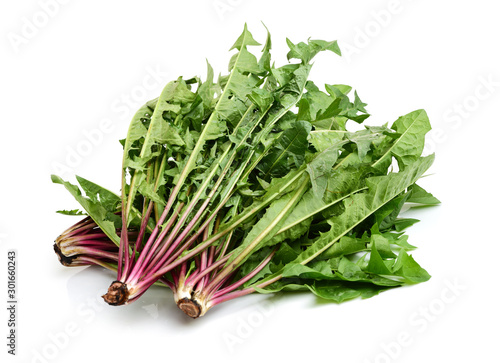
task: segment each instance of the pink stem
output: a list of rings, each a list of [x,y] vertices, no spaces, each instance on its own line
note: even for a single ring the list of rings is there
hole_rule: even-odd
[[[175,291],[175,285],[173,283],[166,279],[162,278],[161,278],[158,280],[167,286],[173,291]]]
[[[215,250],[217,249],[213,245],[209,247],[209,253],[208,262],[208,266],[211,266],[213,263],[215,256]],[[207,285],[205,284],[208,283],[208,282],[210,278],[208,275],[204,278],[204,282],[203,285]]]
[[[61,234],[64,235],[71,235],[93,228],[97,226],[93,220],[88,216],[78,222]]]
[[[157,247],[157,245],[161,240],[159,239],[155,241],[155,237],[158,233],[159,227],[164,221],[164,214],[167,209],[166,207],[159,221],[155,227],[139,257],[129,277],[130,280],[134,279],[138,279],[142,272],[145,267],[145,261],[149,261]],[[162,232],[167,233],[171,228],[184,204],[185,203],[181,203],[177,209],[171,217],[168,223],[165,227]],[[154,242],[155,242],[153,248],[151,248]]]
[[[111,270],[116,271],[116,268],[115,268],[111,265],[101,260],[88,256],[80,256],[76,259],[79,261],[83,261],[83,262],[88,265],[98,265]],[[80,264],[83,266],[84,264]]]
[[[141,228],[140,226],[139,234],[136,240],[136,244],[134,249],[134,253],[141,250],[142,241],[146,230],[147,224],[148,222],[153,209],[153,203],[154,202],[150,201],[145,216],[143,216],[141,223]]]
[[[148,222],[153,208],[153,203],[151,200],[145,215],[143,217],[141,222],[141,226],[139,232],[139,234],[136,239],[133,252],[131,256],[130,257],[130,266],[133,266],[135,258],[137,251],[140,251],[140,247],[142,244],[143,237],[145,233],[147,225]]]
[[[128,238],[127,233],[124,233],[125,230],[126,232],[126,228],[122,228],[122,230],[120,234],[119,255],[118,265],[117,270],[117,280],[121,281],[123,274],[123,265],[124,249],[128,249]],[[122,226],[126,226],[125,213],[122,213]]]
[[[229,286],[214,293],[213,296],[215,298],[219,297],[232,291],[241,286],[245,283],[250,280],[262,270],[271,260],[275,253],[275,251],[274,251],[264,260],[249,274],[248,275]]]
[[[85,254],[86,255],[98,256],[99,257],[106,258],[114,260],[117,260],[117,254],[112,252],[107,252],[100,249],[89,248],[85,248],[82,252],[83,253],[78,253],[81,255]]]
[[[176,238],[174,242],[165,253],[166,246],[167,248],[174,236],[174,230],[168,240],[165,244],[152,262],[144,270],[144,274],[153,273],[157,271],[168,259],[178,246],[191,231],[194,226],[198,221],[200,217],[205,210],[210,200],[209,196],[204,202],[197,212],[193,218],[185,228],[181,234]],[[175,234],[180,227],[185,221],[190,211],[185,211],[182,220],[182,224],[178,224],[179,228],[176,227]]]
[[[206,269],[208,261],[206,260],[208,259],[207,252],[208,252],[206,248],[201,254],[201,258],[200,269],[202,272],[205,268]],[[198,280],[199,282],[197,287],[196,288],[197,291],[201,291],[203,288],[205,279],[203,278],[200,280]],[[208,229],[209,228],[205,229],[203,234],[203,238],[205,241],[208,237]]]
[[[248,288],[232,292],[216,298],[210,300],[210,307],[212,307],[223,302],[239,297],[247,295],[256,291],[254,287],[248,287]],[[263,283],[255,286],[258,288],[263,288],[279,280],[283,276],[279,275],[272,279]]]
[[[118,248],[112,241],[104,239],[102,240],[92,239],[94,240],[84,240],[76,241],[71,243],[67,243],[67,241],[61,242],[57,244],[62,248],[66,248],[74,246],[82,246],[80,247],[89,246],[100,246],[104,248],[111,248],[113,247],[118,250]]]
[[[194,271],[186,278],[185,285],[186,285],[190,284],[188,285],[192,286],[191,281],[195,280],[200,273],[200,271],[199,269]]]
[[[176,270],[172,270],[171,273],[171,277],[172,275],[173,282],[175,286],[178,286],[179,282],[179,274]]]
[[[212,221],[225,204],[231,195],[229,193],[219,204],[215,210],[207,220],[198,228],[196,233],[190,237],[190,239],[167,260],[164,266],[155,266],[156,272],[149,274],[147,278],[136,284],[136,286],[139,290],[146,289],[154,283],[159,278],[179,265],[195,256],[227,234],[232,231],[227,231],[223,233],[217,233],[208,240],[203,242],[191,251],[181,258],[177,259],[183,251],[190,247],[192,243],[196,240],[203,231]]]
[[[217,252],[216,252],[220,258],[224,256],[226,252],[233,234],[233,231],[231,231],[228,235],[225,242],[222,244],[221,245],[221,251]]]
[[[206,288],[204,292],[204,294],[208,297],[207,300],[210,300],[211,296],[223,286],[226,282],[230,281],[231,278],[233,274],[231,273],[221,279],[212,287],[210,289]]]
[[[207,268],[203,269],[204,270],[197,271],[189,276],[186,283],[187,284],[189,283],[190,286],[195,286],[198,281],[202,278],[208,275],[209,273],[217,268],[222,265],[229,259],[230,255],[228,255],[222,259],[217,261],[214,263],[210,264]]]
[[[64,241],[70,243],[76,241],[76,242],[80,239],[87,239],[85,240],[95,239],[108,238],[106,234],[102,233],[95,233],[93,234],[85,234],[68,237],[63,238]]]
[[[172,260],[172,258],[168,258],[184,239],[198,221],[201,215],[205,210],[209,202],[212,200],[229,169],[230,168],[225,168],[223,171],[202,205],[196,214],[181,234],[175,241],[171,248],[162,257],[159,263],[157,263],[157,259],[150,265],[151,267],[145,270],[148,274],[157,272],[165,262]],[[230,197],[230,192],[219,204],[207,221],[199,228],[197,233],[182,247],[178,253],[174,254],[174,259],[188,247],[211,222]],[[183,213],[187,216],[188,213]],[[192,211],[190,208],[188,212]],[[192,201],[191,205],[193,205]]]
[[[187,262],[186,262],[182,264],[181,267],[179,275],[180,278],[185,278],[185,277],[187,270]]]

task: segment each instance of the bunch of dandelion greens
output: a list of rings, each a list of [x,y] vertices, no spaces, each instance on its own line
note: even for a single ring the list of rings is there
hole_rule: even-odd
[[[283,290],[309,290],[319,297],[339,302],[361,296],[367,298],[393,287],[427,281],[430,277],[407,252],[414,249],[403,230],[419,220],[397,218],[404,206],[439,204],[438,200],[415,183],[433,163],[433,155],[422,157],[425,135],[431,128],[425,111],[417,110],[399,118],[390,126],[364,126],[363,130],[349,131],[346,126],[351,121],[361,125],[369,116],[357,93],[350,97],[351,86],[326,84],[324,93],[308,78],[312,59],[321,51],[340,52],[336,41],[309,40],[295,44],[288,40],[288,64],[277,68],[271,60],[271,42],[269,32],[258,58],[249,49],[259,45],[246,27],[230,50],[235,50],[229,62],[229,74],[214,79],[213,69],[207,64],[207,80],[179,78],[167,84],[158,98],[148,102],[137,111],[130,124],[123,146],[120,196],[78,176],[79,187],[52,175],[53,182],[63,184],[81,205],[85,212],[65,211],[61,213],[88,216],[58,237],[54,246],[61,262],[68,266],[97,265],[116,271],[116,277],[103,297],[110,305],[128,304],[138,299],[154,284],[169,286],[178,306],[190,317],[197,318],[219,303],[254,292],[267,293]]]

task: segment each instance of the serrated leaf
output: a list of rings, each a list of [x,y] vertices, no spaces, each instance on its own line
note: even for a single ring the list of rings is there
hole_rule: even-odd
[[[255,45],[255,46],[262,45],[256,41],[255,40],[252,35],[248,30],[246,25],[245,23],[244,28],[244,29],[242,33],[238,38],[231,48],[229,50],[235,49],[240,50],[245,47]]]
[[[341,215],[330,220],[332,227],[330,231],[321,235],[315,242],[298,257],[295,263],[307,263],[319,255],[336,242],[349,231],[416,181],[431,165],[434,159],[433,155],[419,159],[414,163],[408,166],[405,170],[398,173],[391,173],[386,176],[371,177],[366,180],[367,185],[369,189],[365,192],[355,194],[344,200],[345,210]]]
[[[80,204],[85,211],[111,240],[118,246],[120,242],[120,238],[116,233],[116,229],[121,226],[118,226],[114,223],[120,223],[120,218],[112,220],[113,214],[109,212],[106,208],[97,201],[93,201],[89,198],[85,197],[77,186],[65,181],[61,178],[53,174],[51,177],[53,183],[62,184],[73,196]]]
[[[411,203],[415,203],[425,205],[436,205],[441,203],[439,200],[430,193],[426,191],[421,187],[416,184],[415,184],[408,189],[411,190],[411,194],[407,202]]]
[[[412,256],[407,254],[405,250],[401,250],[401,251],[393,267],[394,273],[406,279],[407,282],[412,283],[417,283],[427,281],[431,277],[426,270],[421,267],[413,258]]]
[[[397,159],[399,168],[402,169],[414,162],[422,153],[425,141],[425,135],[431,128],[426,112],[423,110],[417,110],[398,118],[391,127],[394,130],[400,135],[384,152],[382,156],[373,164],[373,168],[390,161],[390,158],[393,156]]]
[[[78,209],[73,209],[75,210],[59,210],[55,212],[63,215],[80,216],[84,216],[89,214],[85,213]]]

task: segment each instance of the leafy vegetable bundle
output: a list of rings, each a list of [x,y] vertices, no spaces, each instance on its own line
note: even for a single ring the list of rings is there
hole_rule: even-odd
[[[190,317],[199,317],[219,303],[254,292],[265,293],[287,290],[308,290],[323,298],[338,302],[360,296],[366,298],[393,287],[426,281],[431,277],[407,252],[414,249],[403,230],[418,220],[397,218],[404,205],[436,205],[439,201],[415,183],[432,164],[434,155],[423,157],[424,137],[431,128],[425,111],[417,110],[399,118],[390,126],[366,126],[360,131],[348,131],[348,122],[363,123],[369,115],[357,94],[350,98],[351,86],[325,84],[325,93],[308,79],[312,60],[320,51],[340,52],[336,41],[311,40],[295,44],[288,40],[288,64],[277,68],[271,61],[271,41],[269,33],[258,59],[248,48],[260,45],[245,28],[230,50],[236,50],[229,62],[229,74],[214,79],[213,69],[208,65],[207,80],[179,78],[167,84],[160,96],[141,107],[131,121],[126,139],[122,140],[123,154],[120,196],[78,176],[79,187],[52,175],[53,182],[63,184],[86,212],[66,211],[62,213],[88,216],[59,236],[54,247],[62,263],[67,266],[98,265],[116,271],[117,276],[103,297],[111,306],[134,302],[155,283],[172,289],[178,306]]]

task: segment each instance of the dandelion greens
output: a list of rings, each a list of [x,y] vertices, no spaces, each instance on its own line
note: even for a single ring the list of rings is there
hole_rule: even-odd
[[[215,79],[212,67],[207,63],[207,79],[179,77],[166,85],[159,97],[146,103],[133,115],[123,146],[121,192],[119,196],[79,176],[79,187],[52,175],[52,182],[64,185],[85,211],[59,211],[63,214],[88,216],[58,236],[54,248],[61,262],[67,266],[99,265],[117,273],[103,297],[109,305],[127,305],[139,299],[154,283],[169,287],[179,308],[192,318],[197,318],[222,302],[252,293],[269,293],[285,290],[308,290],[321,298],[339,302],[361,296],[367,298],[394,287],[426,281],[431,277],[408,253],[416,247],[409,244],[405,230],[418,220],[398,217],[404,206],[439,204],[439,200],[416,184],[433,163],[434,155],[422,156],[426,133],[431,129],[425,110],[418,110],[400,117],[390,125],[370,126],[364,124],[369,115],[357,92],[347,85],[326,84],[323,91],[308,79],[313,60],[322,52],[341,53],[336,41],[309,40],[295,44],[288,39],[288,64],[277,67],[271,58],[271,39],[269,33],[258,57],[252,51],[260,46],[246,27],[230,49],[229,73]],[[354,131],[349,127],[353,123],[360,125]]]

